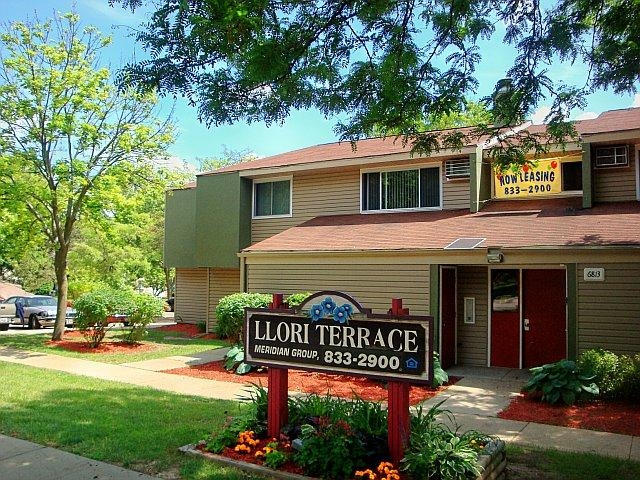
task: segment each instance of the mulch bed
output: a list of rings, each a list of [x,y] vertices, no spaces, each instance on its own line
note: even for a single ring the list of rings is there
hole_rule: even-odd
[[[180,333],[187,337],[191,338],[210,339],[218,339],[217,335],[213,333],[203,333],[199,331],[198,326],[194,324],[178,323],[179,324],[167,325],[153,329],[159,331]]]
[[[500,418],[561,426],[574,428],[578,428],[636,436],[640,436],[640,406],[622,402],[608,402],[600,401],[586,402],[571,406],[561,405],[551,405],[526,395],[518,395],[511,402],[507,408],[498,414]]]
[[[360,377],[347,375],[339,375],[293,370],[288,371],[288,390],[322,395],[329,394],[344,398],[352,398],[356,395],[363,400],[376,401],[387,401],[387,391],[385,383]],[[268,387],[268,372],[253,371],[245,375],[238,375],[223,368],[223,361],[218,361],[195,366],[168,370],[163,373],[168,373],[244,384],[253,383]],[[446,389],[446,385],[438,388],[411,386],[410,391],[410,404],[414,405],[432,397]],[[450,377],[449,385],[457,382],[460,378]]]
[[[132,353],[147,352],[155,350],[159,347],[152,344],[129,344],[122,342],[103,342],[96,348],[92,348],[83,341],[73,340],[63,340],[59,341],[49,341],[45,344],[62,348],[66,350],[91,354],[101,353],[102,354],[107,353],[111,354],[116,353]],[[68,337],[72,335],[64,334]]]

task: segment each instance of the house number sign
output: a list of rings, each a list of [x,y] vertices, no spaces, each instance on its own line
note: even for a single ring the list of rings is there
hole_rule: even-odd
[[[409,380],[413,382],[430,381],[432,372],[431,355],[431,337],[429,317],[412,317],[393,318],[389,315],[373,315],[348,296],[337,292],[322,292],[308,298],[299,310],[291,313],[262,309],[247,309],[245,319],[245,361],[255,364],[355,374],[374,377],[390,377]]]
[[[596,282],[605,280],[605,269],[600,267],[596,268],[597,267],[588,267],[584,269],[584,281]]]

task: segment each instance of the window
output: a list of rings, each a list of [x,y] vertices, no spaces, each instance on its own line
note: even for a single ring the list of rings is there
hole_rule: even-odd
[[[596,147],[595,163],[596,167],[600,168],[624,166],[628,165],[628,148],[625,144],[620,146]]]
[[[254,182],[254,202],[253,217],[280,216],[289,216],[291,213],[291,180],[266,181]]]
[[[447,179],[462,179],[470,177],[470,162],[468,158],[467,159],[463,159],[447,160],[445,163],[445,175]]]
[[[582,191],[582,162],[564,162],[561,164],[562,186],[562,191]]]
[[[362,211],[368,211],[413,209],[426,208],[440,208],[440,169],[435,167],[416,169],[362,173]]]

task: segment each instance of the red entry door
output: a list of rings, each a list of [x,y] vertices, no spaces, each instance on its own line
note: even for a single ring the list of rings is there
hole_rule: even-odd
[[[523,270],[523,341],[524,345],[523,358],[523,367],[528,368],[558,361],[566,357],[566,275],[564,269],[544,270]]]
[[[445,369],[455,365],[456,300],[456,268],[446,267],[441,269],[441,348],[440,357],[441,365]]]
[[[491,270],[491,366],[500,367],[519,368],[520,352],[520,308],[519,301],[520,291],[519,270],[515,269]]]

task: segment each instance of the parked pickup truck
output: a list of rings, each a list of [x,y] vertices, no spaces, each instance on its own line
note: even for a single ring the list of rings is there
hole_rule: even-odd
[[[55,322],[57,309],[57,299],[51,296],[37,295],[31,296],[14,296],[7,298],[4,302],[0,303],[0,330],[8,330],[10,324],[26,326],[29,328],[39,328],[43,326],[53,326]],[[67,308],[66,315],[66,325],[72,326],[76,315],[75,309]],[[16,302],[21,299],[24,307],[24,317],[23,321],[17,314],[16,309]]]

